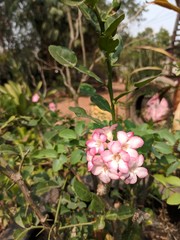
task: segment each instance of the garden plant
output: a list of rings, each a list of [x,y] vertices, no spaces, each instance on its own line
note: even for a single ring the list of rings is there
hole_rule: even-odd
[[[0,102],[0,193],[0,215],[2,226],[8,227],[12,220],[16,223],[12,239],[18,240],[27,239],[44,239],[51,240],[70,239],[127,240],[146,239],[145,228],[153,225],[158,215],[157,208],[162,209],[167,205],[176,207],[177,211],[180,204],[180,180],[178,176],[180,167],[180,131],[173,132],[168,125],[158,125],[158,121],[164,120],[169,112],[166,100],[156,95],[149,99],[147,111],[147,122],[138,126],[129,119],[123,120],[116,112],[118,101],[136,89],[140,89],[155,79],[150,77],[131,83],[125,91],[116,95],[113,90],[113,70],[120,61],[120,55],[123,50],[123,44],[118,28],[124,20],[125,15],[121,9],[121,1],[113,0],[106,13],[98,7],[99,0],[63,0],[64,5],[78,9],[95,28],[98,36],[98,46],[104,58],[104,64],[107,71],[107,81],[101,78],[86,66],[79,63],[75,52],[65,46],[49,45],[49,54],[55,61],[63,67],[62,73],[70,68],[94,79],[95,84],[107,89],[109,96],[109,100],[102,97],[96,90],[93,84],[85,82],[79,83],[79,92],[91,97],[91,102],[102,110],[111,114],[111,120],[102,121],[97,118],[93,117],[82,108],[77,106],[70,108],[75,118],[64,118],[56,108],[55,103],[39,92],[42,87],[41,81],[33,93],[26,83],[21,84],[11,81],[0,87],[1,98],[4,100]],[[168,229],[166,234],[171,236],[172,234]],[[164,105],[166,110],[161,111]]]

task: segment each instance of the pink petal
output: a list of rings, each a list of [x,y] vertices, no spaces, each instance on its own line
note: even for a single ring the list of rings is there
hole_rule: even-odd
[[[126,162],[128,162],[130,160],[130,156],[126,151],[122,150],[121,149],[120,155],[122,160]]]
[[[137,158],[138,157],[138,153],[135,149],[129,148],[125,151],[129,154],[130,157]]]
[[[118,141],[122,144],[120,145],[124,145],[128,140],[128,136],[126,132],[122,131],[118,131],[117,134]]]
[[[117,171],[118,170],[118,166],[119,166],[117,161],[110,161],[108,164],[109,169],[113,171]]]
[[[101,181],[105,183],[109,183],[111,180],[111,179],[107,173],[105,172],[102,173],[98,176]]]
[[[104,166],[104,162],[102,158],[100,157],[102,156],[96,155],[95,155],[92,160],[93,164],[95,165]]]
[[[115,154],[120,152],[121,150],[121,144],[117,141],[115,141],[111,144],[110,151]]]
[[[129,147],[135,149],[140,148],[144,143],[144,141],[142,140],[143,139],[137,136],[134,136],[130,138],[128,142]]]
[[[104,170],[102,166],[96,166],[94,165],[92,169],[91,168],[91,172],[95,175],[98,175],[102,173],[103,169]]]
[[[130,175],[125,181],[126,184],[133,184],[137,182],[137,178],[136,174],[131,173]]]
[[[113,174],[113,172],[109,172],[109,177],[114,180],[115,180],[119,179],[119,175],[118,174],[114,172]]]
[[[91,161],[89,161],[88,164],[88,171],[91,171],[94,165],[93,165]]]
[[[144,158],[142,154],[140,156],[139,154],[137,161],[137,165],[138,167],[142,166],[142,165],[144,162]]]
[[[134,136],[134,132],[128,132],[127,134],[128,138],[130,138]]]
[[[125,163],[125,162],[121,160],[120,162],[119,160],[119,171],[122,173],[128,173],[129,169],[127,163]]]
[[[138,167],[138,168],[134,170],[136,171],[134,171],[139,178],[145,178],[148,174],[148,172],[146,168],[142,167]]]
[[[160,106],[163,108],[168,108],[168,103],[166,99],[164,98],[163,97],[160,103]]]
[[[113,155],[110,150],[106,150],[102,152],[101,155],[102,159],[106,162],[108,162],[112,160],[113,156]]]

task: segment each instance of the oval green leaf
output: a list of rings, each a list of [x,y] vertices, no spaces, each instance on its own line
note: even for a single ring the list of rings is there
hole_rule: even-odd
[[[103,110],[111,113],[111,109],[109,104],[107,100],[103,97],[100,95],[96,95],[98,94],[94,95],[91,97],[91,101],[101,109]]]
[[[176,176],[170,176],[166,178],[166,181],[169,185],[170,184],[174,186],[180,187],[180,178]]]
[[[92,198],[92,194],[86,186],[81,182],[80,182],[75,178],[74,177],[72,184],[73,189],[76,194],[80,199],[81,200],[86,202],[90,202]]]
[[[88,117],[86,110],[80,107],[69,107],[70,110],[75,113],[77,117]]]
[[[66,67],[74,67],[77,63],[77,58],[74,52],[73,51],[61,46],[50,45],[48,49],[51,55],[57,62]]]
[[[180,203],[180,193],[175,193],[171,195],[167,200],[167,204],[172,205],[179,205]]]
[[[81,149],[78,149],[74,150],[71,154],[71,156],[70,161],[72,165],[74,165],[78,163],[80,163],[81,160],[83,155],[84,155],[84,151],[80,150]]]
[[[71,129],[66,129],[62,130],[59,134],[59,136],[65,139],[76,139],[77,137],[75,131]]]
[[[93,72],[91,71],[87,68],[85,66],[79,65],[80,66],[76,66],[75,69],[82,73],[87,75],[93,78],[97,81],[101,83],[103,83],[101,79]]]
[[[92,196],[92,200],[90,204],[88,209],[90,210],[88,211],[97,212],[101,212],[105,210],[105,205],[103,201],[102,202],[101,198],[94,194]]]
[[[134,84],[135,87],[139,88],[144,86],[154,80],[157,76],[153,76],[145,78],[144,78],[141,80],[135,83]]]

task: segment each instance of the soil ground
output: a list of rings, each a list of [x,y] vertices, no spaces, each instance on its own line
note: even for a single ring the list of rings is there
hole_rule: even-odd
[[[110,114],[108,114],[108,112],[103,111],[98,108],[93,106],[91,102],[90,97],[82,96],[79,99],[78,104],[79,102],[79,107],[81,107],[86,110],[87,113],[95,117],[97,117],[97,113],[100,120],[101,118],[106,119],[106,118],[110,119]],[[60,98],[57,104],[57,108],[63,116],[75,117],[73,116],[75,116],[73,112],[69,110],[70,105],[71,106],[74,107],[74,101],[71,99],[67,97],[60,97]],[[113,90],[115,94],[115,96],[117,96],[122,93],[125,89],[125,85],[122,83],[118,82],[114,82],[113,85]],[[123,118],[124,118],[126,113],[125,108],[123,105],[124,102],[126,97],[123,97],[119,102],[117,106],[117,114]],[[107,91],[103,89],[100,93],[100,95],[104,97],[105,99],[109,100],[109,96]]]

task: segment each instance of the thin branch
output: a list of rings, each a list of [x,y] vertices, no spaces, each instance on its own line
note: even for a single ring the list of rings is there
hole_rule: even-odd
[[[17,184],[21,191],[25,199],[25,200],[35,214],[38,218],[40,222],[44,229],[50,229],[51,227],[48,222],[47,219],[47,215],[43,215],[38,206],[36,205],[31,196],[31,194],[27,186],[20,173],[21,172],[16,172],[7,164],[5,160],[1,158],[0,161],[1,165],[0,166],[0,172],[6,176],[15,184]],[[56,236],[57,235],[53,232],[51,232],[51,235],[52,239],[57,239]]]
[[[86,66],[86,53],[84,39],[83,31],[82,22],[82,14],[80,10],[78,8],[79,23],[80,38],[81,42],[81,46],[83,58],[83,65]]]

